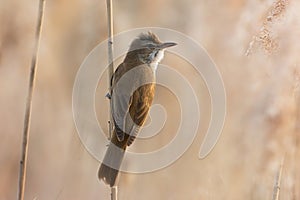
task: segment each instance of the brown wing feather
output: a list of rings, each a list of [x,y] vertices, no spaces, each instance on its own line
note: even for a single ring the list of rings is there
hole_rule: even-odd
[[[115,133],[119,141],[123,142],[122,143],[127,141],[127,146],[131,145],[139,131],[140,127],[142,127],[145,122],[153,100],[154,96],[155,88],[155,84],[153,83],[151,84],[147,84],[140,87],[134,92],[130,99],[130,103],[128,104],[129,108],[128,109],[128,113],[135,124],[133,126],[132,122],[125,125],[129,126],[131,130],[132,129],[130,133],[125,133],[117,128],[117,130]],[[112,89],[115,85],[126,72],[129,71],[132,66],[137,66],[140,64],[127,63],[123,63],[119,65],[114,74],[112,82]],[[153,72],[150,68],[146,67],[142,73],[137,76],[142,79],[146,79],[149,80],[149,78],[155,80]]]
[[[129,109],[129,111],[131,118],[135,124],[139,126],[136,130],[132,130],[133,134],[130,135],[128,139],[127,144],[128,146],[132,144],[136,137],[139,131],[139,128],[142,127],[146,120],[148,115],[148,113],[152,104],[153,98],[154,98],[155,86],[154,84],[147,84],[139,88],[134,92],[131,105]]]

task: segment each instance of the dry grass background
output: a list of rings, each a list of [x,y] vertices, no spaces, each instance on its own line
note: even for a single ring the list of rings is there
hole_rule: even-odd
[[[121,199],[228,199],[232,200],[249,199],[271,199],[275,180],[282,157],[285,156],[280,194],[280,200],[300,200],[300,165],[297,159],[300,155],[299,139],[300,135],[300,69],[299,65],[300,39],[300,2],[293,0],[288,1],[278,0],[232,0],[226,1],[216,0],[204,1],[188,0],[184,1],[134,0],[115,1],[114,9],[115,17],[115,31],[120,32],[131,28],[149,26],[157,26],[175,29],[193,37],[206,48],[218,66],[224,79],[228,100],[227,118],[222,136],[213,152],[205,160],[198,160],[197,155],[209,117],[204,117],[198,136],[192,146],[179,160],[169,167],[154,173],[139,175],[122,174],[119,195]],[[103,184],[98,181],[96,175],[99,163],[90,156],[80,142],[73,123],[71,105],[72,86],[77,71],[84,58],[98,43],[106,38],[106,20],[105,1],[61,0],[46,1],[46,11],[39,57],[39,66],[33,104],[33,109],[27,178],[26,199],[58,200],[81,199],[108,199],[110,190]],[[5,0],[0,3],[0,108],[0,200],[10,200],[16,198],[24,111],[30,60],[33,44],[38,2],[31,0],[25,2],[14,0]],[[190,77],[191,82],[203,92],[202,100],[205,109],[208,95],[203,83],[195,78],[192,71],[176,67]],[[165,134],[158,141],[169,140],[176,118],[167,125]],[[164,90],[159,90],[158,100]],[[138,143],[135,148],[143,145]],[[102,119],[101,123],[107,123]]]

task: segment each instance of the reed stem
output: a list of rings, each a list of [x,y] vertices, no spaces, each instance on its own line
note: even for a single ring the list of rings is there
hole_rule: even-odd
[[[18,200],[24,200],[25,189],[26,179],[26,171],[27,165],[28,149],[29,133],[30,127],[31,115],[32,99],[35,81],[37,66],[37,62],[40,40],[41,33],[42,29],[43,20],[45,5],[45,0],[40,0],[39,2],[39,6],[37,22],[35,38],[35,44],[32,56],[30,71],[29,83],[28,90],[28,95],[26,100],[26,104],[24,120],[23,134],[23,138],[21,154],[20,167],[19,173],[18,196]]]

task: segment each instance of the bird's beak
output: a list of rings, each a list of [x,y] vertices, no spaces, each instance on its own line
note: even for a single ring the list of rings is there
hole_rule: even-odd
[[[160,49],[163,49],[177,45],[177,43],[171,42],[167,42],[163,43],[157,46],[159,47],[156,48]]]

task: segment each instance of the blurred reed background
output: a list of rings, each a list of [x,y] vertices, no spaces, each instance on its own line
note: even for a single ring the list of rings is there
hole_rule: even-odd
[[[227,115],[224,130],[216,147],[210,155],[202,161],[197,156],[209,118],[209,97],[203,81],[197,81],[191,68],[185,69],[180,67],[177,60],[169,55],[164,62],[174,63],[201,92],[202,123],[196,140],[184,155],[171,166],[160,171],[142,175],[122,174],[120,182],[119,199],[192,199],[226,199],[230,200],[251,199],[257,200],[271,199],[276,175],[282,158],[285,156],[280,193],[280,200],[300,200],[300,163],[296,162],[300,155],[299,138],[300,104],[300,69],[299,65],[300,39],[300,2],[295,0],[286,1],[282,0],[231,0],[227,1],[215,0],[206,1],[186,0],[166,1],[152,0],[127,0],[125,1],[114,1],[115,33],[138,27],[153,26],[175,29],[188,35],[203,45],[216,63],[223,77],[227,94]],[[26,199],[58,200],[108,199],[110,190],[97,179],[98,162],[89,155],[79,140],[72,118],[72,88],[76,73],[85,56],[100,42],[107,38],[106,1],[86,0],[53,0],[47,1],[39,57],[36,85],[33,101],[33,108],[27,177]],[[34,35],[38,5],[38,1],[3,0],[0,4],[0,111],[0,200],[16,199],[23,123],[30,62],[34,41]],[[157,101],[165,102],[166,110],[171,113],[165,128],[164,133],[151,143],[160,146],[172,138],[174,127],[178,122],[176,115],[177,110],[170,107],[177,104],[176,99],[159,87]],[[97,109],[100,123],[106,128],[106,114],[99,114],[106,106],[100,107],[100,101],[105,101],[106,88],[99,88],[96,98],[100,100]],[[139,143],[132,149],[142,147],[152,149],[151,144]],[[181,61],[183,66],[188,64]]]

